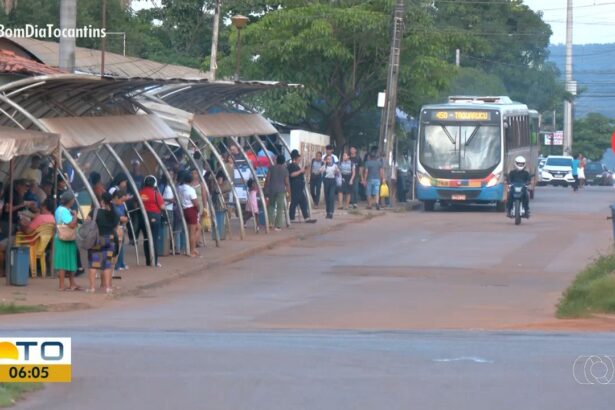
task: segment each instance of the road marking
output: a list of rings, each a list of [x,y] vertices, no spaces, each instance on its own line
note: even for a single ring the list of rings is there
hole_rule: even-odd
[[[446,363],[451,362],[466,361],[470,361],[475,363],[486,364],[491,364],[495,362],[490,360],[477,357],[458,357],[456,358],[449,358],[433,359],[434,362]]]

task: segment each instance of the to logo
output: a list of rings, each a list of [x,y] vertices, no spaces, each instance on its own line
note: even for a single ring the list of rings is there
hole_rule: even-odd
[[[23,338],[6,338],[0,339],[0,382],[70,382],[72,377],[71,338],[31,337]]]
[[[5,359],[18,361],[22,357],[24,361],[31,361],[31,349],[38,349],[36,356],[33,351],[32,357],[38,357],[44,361],[61,361],[64,356],[64,344],[59,341],[45,341],[39,344],[39,341],[19,341],[15,342],[0,342],[0,360]],[[21,348],[23,353],[21,356],[18,348]]]
[[[575,361],[573,365],[573,376],[576,382],[583,385],[599,384],[604,385],[615,383],[615,364],[612,356],[602,355],[591,355],[589,356],[579,356]]]

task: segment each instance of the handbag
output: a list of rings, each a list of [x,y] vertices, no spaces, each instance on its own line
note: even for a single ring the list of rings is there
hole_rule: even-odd
[[[386,182],[385,182],[380,185],[380,189],[379,196],[382,198],[388,198],[389,196],[389,188]]]
[[[75,241],[76,237],[76,229],[69,226],[69,225],[64,224],[60,224],[57,226],[58,238],[62,241]]]

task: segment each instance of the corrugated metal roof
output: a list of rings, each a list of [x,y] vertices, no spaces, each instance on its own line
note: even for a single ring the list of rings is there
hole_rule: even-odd
[[[43,155],[51,155],[59,146],[59,135],[51,133],[46,133],[9,127],[0,126],[0,161],[7,162],[17,156],[27,156],[36,154]]]
[[[178,136],[187,138],[190,136],[194,114],[188,112],[163,103],[159,103],[145,99],[139,99],[139,103],[144,107],[164,120],[166,123]]]
[[[229,136],[244,137],[258,135],[269,135],[278,133],[276,128],[263,117],[258,114],[228,113],[219,113],[208,115],[195,115],[193,124],[206,136],[211,137],[225,137]]]
[[[21,74],[35,75],[56,74],[64,72],[57,68],[49,66],[27,58],[16,55],[13,51],[1,49],[0,52],[0,72],[4,73]]]
[[[42,118],[41,122],[50,130],[60,135],[62,145],[69,149],[74,148],[87,147],[101,142],[115,144],[135,143],[145,141],[172,139],[178,138],[171,128],[161,119],[154,115],[115,115],[111,116],[89,117],[64,117]]]
[[[210,74],[196,69],[177,65],[160,63],[136,57],[129,57],[114,53],[105,52],[105,75],[117,77],[144,77],[158,79],[174,78],[193,79],[207,79],[211,78]],[[18,45],[44,63],[55,67],[59,67],[59,43],[28,38],[12,38],[7,39]],[[89,74],[100,75],[101,51],[76,46],[75,59],[76,71]]]

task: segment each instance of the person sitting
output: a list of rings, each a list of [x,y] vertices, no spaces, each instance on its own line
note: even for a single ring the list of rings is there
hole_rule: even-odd
[[[54,201],[51,197],[42,202],[40,208],[33,212],[29,218],[27,215],[21,215],[19,219],[19,230],[25,234],[30,234],[36,231],[41,225],[48,224],[55,224],[55,218],[51,211],[55,209]]]
[[[531,182],[531,177],[529,173],[526,169],[526,159],[522,156],[517,156],[515,159],[515,168],[509,172],[508,179],[508,183],[512,185],[519,184],[529,185]],[[528,219],[530,215],[529,202],[529,196],[526,189],[524,196],[523,194],[522,204],[525,211],[525,215]],[[513,199],[512,186],[508,193],[507,206],[507,215],[511,217],[511,212],[513,204]]]

